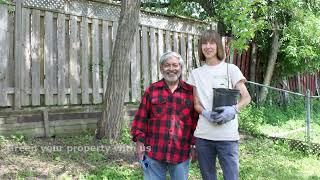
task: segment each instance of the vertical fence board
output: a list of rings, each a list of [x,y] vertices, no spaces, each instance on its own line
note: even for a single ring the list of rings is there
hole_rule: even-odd
[[[173,34],[173,51],[178,52],[179,52],[179,45],[178,34],[179,33],[175,32]]]
[[[185,36],[182,32],[180,35],[180,51],[182,58],[184,62],[184,65],[182,71],[182,76],[183,80],[186,80],[187,78],[187,63],[186,48]]]
[[[88,52],[88,21],[86,17],[82,17],[81,26],[81,94],[82,104],[89,104],[89,73]]]
[[[32,62],[31,67],[32,73],[31,71],[32,77],[31,75],[32,83],[32,105],[36,105],[34,106],[40,105],[40,10],[32,10],[32,21],[31,42],[31,54]]]
[[[168,30],[166,30],[165,38],[166,50],[167,51],[171,51],[172,49],[171,41],[171,37],[170,33],[172,33]]]
[[[117,30],[118,26],[118,22],[113,22],[112,25],[112,47],[114,47],[115,42],[116,38]],[[113,50],[113,48],[111,49]]]
[[[21,68],[23,60],[22,43],[22,35],[23,31],[22,22],[22,2],[21,0],[17,0],[15,3],[15,23],[14,28],[15,26],[14,35],[15,42],[14,51],[14,62],[15,66],[14,80],[15,84],[14,91],[14,108],[16,109],[20,109],[21,107],[21,76]]]
[[[7,6],[1,5],[0,6],[0,55],[0,106],[9,106],[9,101],[7,95],[7,75],[8,67],[9,53],[8,42],[9,38],[8,27],[8,18],[9,18]]]
[[[30,17],[31,13],[29,9],[23,8],[22,14],[23,19],[22,24],[24,30],[23,41],[23,47],[24,53],[23,55],[24,63],[22,63],[21,72],[22,76],[21,85],[22,90],[21,93],[21,105],[24,106],[30,105],[29,97],[29,93],[28,93],[31,88],[30,84],[31,82],[30,74],[31,64],[31,53],[30,34]]]
[[[137,33],[136,33],[133,46],[131,50],[131,84],[132,90],[131,88],[132,96],[132,102],[136,102],[141,99],[140,98],[141,89],[140,86],[141,79],[140,78],[140,56],[138,51],[140,51],[140,34],[139,29]]]
[[[103,21],[102,26],[102,48],[103,54],[102,52],[103,66],[103,94],[105,93],[107,86],[108,74],[110,66],[110,43],[109,28],[109,24],[107,21]]]
[[[161,56],[164,52],[164,40],[163,31],[164,30],[160,29],[158,31],[158,58],[157,60],[158,64],[157,62],[158,66],[158,79],[161,79],[162,78],[161,75],[159,60]]]
[[[196,67],[200,67],[201,64],[200,61],[198,54],[198,49],[199,37],[195,36],[194,36],[193,40],[195,41],[193,41],[194,45],[193,48],[194,46],[193,51],[194,55],[196,64]]]
[[[191,72],[193,63],[192,52],[193,51],[192,44],[192,35],[188,34],[187,37],[187,60],[186,58],[187,62],[186,64],[187,68],[187,78],[190,72]]]
[[[93,90],[93,103],[96,104],[100,103],[101,101],[100,95],[99,92],[100,84],[99,65],[99,32],[98,27],[99,29],[99,23],[98,19],[93,19],[92,28],[92,72]]]
[[[44,46],[44,50],[45,74],[45,104],[48,105],[53,105],[53,90],[51,86],[52,86],[54,82],[53,79],[53,72],[54,68],[53,59],[53,16],[52,12],[46,12],[45,15],[45,22],[44,20],[45,26]]]
[[[155,30],[154,28],[150,28],[150,48],[151,64],[151,80],[152,82],[156,82],[158,79],[158,70],[157,53],[157,48],[156,35]]]
[[[150,71],[149,66],[150,68],[149,59],[149,50],[148,35],[148,31],[147,27],[143,26],[142,27],[142,61],[143,67],[142,65],[143,79],[143,88],[145,89],[150,83],[150,75],[149,73]]]
[[[65,27],[65,15],[61,14],[58,14],[57,25],[57,32],[58,30],[57,36],[58,42],[57,40],[58,58],[58,103],[59,105],[63,105],[66,103],[65,86],[65,77],[66,73],[65,69],[66,63],[66,52]]]
[[[70,88],[70,103],[73,104],[77,104],[78,102],[77,95],[77,91],[79,87],[79,83],[78,62],[79,42],[77,38],[78,30],[77,19],[75,16],[71,16],[70,19],[70,52],[69,50],[70,56],[70,62],[69,66],[70,72],[69,80]]]

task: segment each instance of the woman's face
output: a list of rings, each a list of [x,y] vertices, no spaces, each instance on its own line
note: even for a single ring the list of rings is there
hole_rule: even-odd
[[[202,51],[206,59],[209,59],[217,56],[217,46],[215,42],[213,41],[210,42],[209,40],[208,42],[206,42],[201,45]]]

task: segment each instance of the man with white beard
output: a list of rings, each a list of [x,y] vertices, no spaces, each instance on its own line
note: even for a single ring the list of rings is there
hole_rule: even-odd
[[[132,123],[131,133],[133,142],[136,142],[136,155],[143,169],[145,180],[165,180],[167,170],[172,180],[188,180],[190,157],[194,158],[195,153],[194,146],[195,141],[193,133],[197,124],[198,114],[193,107],[193,87],[182,80],[181,75],[183,64],[183,60],[178,53],[169,51],[163,54],[160,59],[160,68],[163,78],[157,82],[151,84],[146,90],[141,100],[141,103]]]

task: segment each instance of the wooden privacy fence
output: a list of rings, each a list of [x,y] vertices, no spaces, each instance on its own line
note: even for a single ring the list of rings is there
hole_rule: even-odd
[[[14,13],[9,12],[8,5],[0,5],[0,107],[13,107],[17,109],[28,106],[88,105],[101,103],[103,99],[103,94],[106,89],[108,72],[110,66],[112,49],[115,40],[117,28],[117,22],[120,12],[120,6],[104,3],[81,0],[16,0]],[[200,64],[196,61],[197,53],[196,45],[198,36],[202,28],[208,26],[206,23],[145,12],[140,12],[139,32],[135,36],[134,44],[130,53],[131,59],[129,86],[131,90],[127,93],[126,102],[134,102],[138,101],[144,88],[161,77],[158,64],[159,57],[165,50],[172,50],[180,52],[185,62],[183,70],[183,79],[195,64]]]

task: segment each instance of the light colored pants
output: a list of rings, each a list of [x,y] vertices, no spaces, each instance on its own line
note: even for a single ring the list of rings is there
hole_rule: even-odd
[[[239,168],[238,145],[238,141],[215,141],[198,138],[196,140],[196,148],[198,160],[203,180],[217,180],[216,167],[216,158],[218,158],[222,169],[223,173],[224,180],[239,180]]]
[[[185,161],[181,163],[177,164],[172,164],[159,161],[152,159],[144,154],[144,160],[139,162],[143,168],[144,174],[144,180],[166,180],[166,173],[168,169],[170,176],[170,180],[187,180],[188,176],[190,160],[188,159]]]

